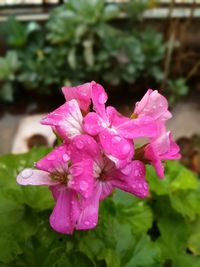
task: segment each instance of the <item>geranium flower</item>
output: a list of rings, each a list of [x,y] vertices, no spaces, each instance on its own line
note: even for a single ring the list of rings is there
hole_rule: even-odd
[[[126,167],[120,170],[116,168],[115,164],[104,155],[102,153],[99,144],[91,137],[87,135],[82,135],[74,138],[72,142],[72,157],[74,161],[82,161],[87,158],[93,160],[93,174],[95,178],[94,187],[94,191],[90,198],[88,198],[84,204],[84,208],[82,213],[82,217],[85,222],[87,216],[88,225],[84,229],[89,229],[91,224],[94,225],[98,223],[98,215],[99,201],[109,196],[113,191],[116,188],[120,189],[142,198],[146,197],[149,194],[148,185],[145,178],[145,166],[140,160],[135,160],[126,165]],[[91,215],[89,220],[88,218],[88,211]],[[77,148],[81,147],[82,149]]]
[[[82,212],[85,201],[93,194],[94,187],[93,164],[90,159],[86,159],[79,162],[73,162],[70,157],[71,153],[67,146],[64,144],[55,149],[35,164],[38,169],[24,169],[17,177],[17,182],[21,185],[45,185],[50,187],[56,203],[50,218],[50,224],[54,230],[61,233],[70,234],[72,233],[74,229],[84,229],[84,226],[87,225],[87,217],[91,215],[84,211],[84,222],[82,218]]]
[[[119,113],[114,108],[110,106],[105,109],[105,103],[107,100],[107,95],[98,84],[93,84],[92,89],[92,96],[91,94],[94,110],[97,112],[91,112],[86,115],[83,120],[84,124],[84,130],[89,134],[93,136],[98,136],[99,139],[104,151],[109,158],[115,162],[117,166],[121,167],[132,159],[133,155],[133,139],[141,137],[152,137],[156,135],[157,131],[157,127],[154,121],[151,117],[145,116],[141,118],[135,119],[130,119],[123,116]]]

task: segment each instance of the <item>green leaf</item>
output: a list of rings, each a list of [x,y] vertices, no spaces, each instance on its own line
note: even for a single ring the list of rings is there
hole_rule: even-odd
[[[99,254],[98,259],[101,260],[105,260],[106,264],[107,267],[111,267],[115,266],[116,267],[120,267],[120,259],[119,257],[113,250],[109,249],[105,249]]]

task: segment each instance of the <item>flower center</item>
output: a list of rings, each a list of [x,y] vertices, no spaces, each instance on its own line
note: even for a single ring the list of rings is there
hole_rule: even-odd
[[[62,184],[67,184],[69,180],[69,174],[67,173],[62,172],[64,173],[53,172],[55,173],[51,173],[51,177],[52,179],[57,181]]]

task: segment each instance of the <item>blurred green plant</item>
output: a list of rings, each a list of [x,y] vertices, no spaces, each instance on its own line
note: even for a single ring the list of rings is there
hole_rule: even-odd
[[[105,0],[69,0],[61,6],[54,9],[45,25],[41,26],[34,22],[26,24],[20,22],[13,18],[9,19],[2,28],[7,38],[7,43],[12,52],[18,60],[18,64],[17,68],[12,65],[9,69],[9,78],[0,76],[1,89],[0,90],[0,98],[9,101],[14,100],[15,92],[19,89],[32,90],[39,94],[55,94],[60,87],[64,85],[72,85],[94,80],[108,87],[127,87],[128,84],[132,85],[138,81],[152,81],[153,84],[160,84],[164,77],[162,65],[165,55],[165,44],[163,40],[163,35],[154,29],[147,26],[141,28],[141,22],[143,18],[143,11],[154,6],[157,1],[146,1],[130,0],[126,3],[121,4],[105,3]],[[183,91],[185,85],[179,81],[171,81],[166,86],[173,102]],[[4,66],[0,61],[0,74]],[[6,61],[7,56],[1,59]]]
[[[121,85],[129,83],[133,83],[142,76],[157,79],[161,74],[160,64],[164,55],[164,48],[161,34],[152,29],[144,29],[144,31],[140,31],[136,28],[141,18],[142,11],[148,6],[146,1],[141,2],[137,1],[130,1],[129,5],[105,4],[105,0],[85,0],[70,0],[61,6],[54,9],[48,22],[42,27],[33,22],[26,24],[21,23],[13,18],[9,19],[4,26],[3,29],[7,37],[8,46],[15,52],[20,64],[17,70],[10,70],[10,73],[14,78],[12,83],[3,77],[0,77],[1,83],[6,85],[12,87],[13,82],[18,84],[23,88],[27,90],[34,90],[38,93],[49,94],[65,84],[75,84],[91,80],[95,80],[99,82],[113,86]],[[127,22],[129,26],[120,28],[115,26],[115,20],[118,20],[122,12],[127,12]],[[134,9],[134,19],[131,13]],[[12,100],[12,98],[7,97],[6,100]],[[2,64],[0,64],[1,71]]]
[[[147,171],[147,178],[149,182],[151,194],[146,200],[139,199],[129,194],[118,191],[100,205],[99,223],[95,230],[75,232],[71,237],[55,233],[50,227],[48,220],[53,204],[53,200],[50,193],[46,187],[24,187],[16,184],[16,174],[25,167],[32,167],[33,163],[47,153],[47,149],[40,148],[26,154],[16,155],[7,155],[0,157],[0,267],[24,267],[28,266],[32,267],[41,266],[62,267],[66,266],[97,267],[189,267],[200,267],[200,243],[199,239],[200,223],[200,212],[199,208],[200,198],[200,183],[197,177],[190,171],[177,162],[170,162],[166,164],[166,178],[160,182],[153,169],[149,167]]]

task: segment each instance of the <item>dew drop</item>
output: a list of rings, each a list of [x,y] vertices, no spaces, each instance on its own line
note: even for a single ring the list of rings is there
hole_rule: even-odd
[[[69,156],[67,154],[63,154],[63,156],[62,157],[64,162],[67,162],[69,160]]]
[[[131,173],[132,167],[130,163],[129,165],[128,165],[120,171],[122,172],[122,173],[126,175],[129,175]]]
[[[122,146],[121,151],[123,155],[125,155],[129,152],[130,148],[128,144],[126,144]]]
[[[86,224],[84,225],[88,225],[87,226],[91,223],[88,221],[83,222]]]
[[[111,142],[113,143],[111,144],[116,144],[120,142],[121,141],[121,137],[119,136],[115,136],[113,137]]]
[[[24,169],[22,172],[22,176],[25,180],[26,179],[33,175],[33,173],[32,169]]]
[[[55,160],[56,158],[56,156],[54,155],[51,155],[47,156],[47,159],[51,161]]]
[[[101,93],[98,100],[99,104],[104,104],[106,101],[106,95],[103,93]]]
[[[79,140],[78,139],[76,145],[78,149],[82,149],[84,146],[84,145],[83,141]]]
[[[88,183],[85,181],[81,181],[80,184],[80,189],[83,190],[83,191],[88,189]]]
[[[134,173],[136,177],[137,176],[139,175],[139,170],[136,169]]]
[[[140,183],[138,183],[138,188],[141,188],[139,189],[143,188],[142,184]]]

